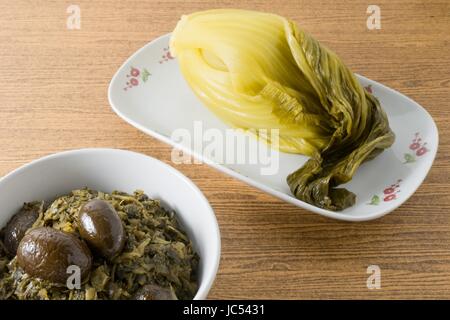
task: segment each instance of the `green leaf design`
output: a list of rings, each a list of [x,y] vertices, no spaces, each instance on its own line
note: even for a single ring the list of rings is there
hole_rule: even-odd
[[[371,205],[379,205],[380,201],[380,197],[378,195],[374,195],[372,198],[370,203],[368,204]]]
[[[405,153],[404,156],[405,162],[404,162],[405,164],[415,162],[416,160],[415,156],[409,153]]]
[[[142,78],[143,82],[146,82],[151,74],[148,70],[144,68],[142,72]]]

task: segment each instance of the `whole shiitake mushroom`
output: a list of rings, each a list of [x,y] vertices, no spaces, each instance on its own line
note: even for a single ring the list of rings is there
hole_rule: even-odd
[[[122,221],[114,208],[109,202],[99,199],[95,199],[88,202],[81,207],[78,217],[78,227],[80,235],[87,243],[92,250],[105,258],[110,260],[120,254],[124,247],[126,236]]]
[[[81,279],[86,278],[89,274],[92,264],[92,255],[86,244],[77,237],[75,235],[48,227],[40,227],[31,230],[24,236],[19,244],[17,251],[17,263],[26,273],[34,277],[40,278],[54,283],[65,284],[70,275],[67,272],[69,266],[74,265],[80,267]]]

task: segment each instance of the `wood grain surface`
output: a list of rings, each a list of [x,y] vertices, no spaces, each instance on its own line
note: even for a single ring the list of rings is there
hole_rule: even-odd
[[[253,298],[271,299],[412,298],[450,298],[450,156],[450,2],[418,0],[382,1],[198,1],[64,1],[0,1],[0,176],[36,158],[63,150],[90,147],[109,147],[133,150],[170,162],[170,147],[140,132],[117,117],[110,108],[107,98],[107,89],[111,77],[127,57],[152,39],[172,30],[181,15],[207,8],[232,7],[274,12],[291,18],[340,55],[354,71],[387,85],[407,95],[426,108],[436,121],[440,134],[440,146],[434,166],[425,181],[412,198],[391,214],[375,221],[360,223],[341,222],[322,217],[281,201],[204,165],[180,165],[174,166],[193,180],[210,200],[219,221],[222,237],[222,259],[216,281],[209,295],[210,299]],[[368,4],[375,4],[381,7],[382,29],[369,31],[366,26]],[[81,30],[66,29],[67,8],[72,3],[81,7]],[[369,290],[366,285],[368,265],[377,264],[381,269],[381,290]]]

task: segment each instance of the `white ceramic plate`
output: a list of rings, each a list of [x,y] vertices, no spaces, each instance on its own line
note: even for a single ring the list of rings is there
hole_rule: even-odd
[[[151,42],[132,55],[121,67],[114,76],[109,86],[109,101],[114,111],[127,122],[142,131],[195,156],[195,157],[228,174],[295,205],[328,217],[351,221],[363,221],[380,217],[392,211],[408,199],[420,185],[430,169],[437,151],[438,143],[438,133],[435,123],[425,109],[407,97],[374,81],[358,76],[360,82],[371,90],[380,101],[389,118],[390,126],[397,136],[394,145],[375,159],[362,165],[351,181],[344,186],[358,195],[356,205],[340,212],[334,212],[315,207],[297,199],[292,195],[285,180],[287,175],[301,166],[308,159],[304,156],[279,153],[280,169],[276,175],[261,175],[262,164],[231,164],[219,163],[216,159],[201,152],[185,141],[179,143],[172,138],[173,132],[182,128],[194,136],[195,123],[201,120],[203,132],[214,127],[223,133],[228,127],[202,104],[191,91],[181,74],[176,60],[170,54],[168,46],[170,33]]]
[[[106,192],[118,190],[130,193],[137,189],[143,190],[152,198],[161,200],[162,204],[176,211],[177,217],[181,222],[200,256],[199,288],[194,299],[205,299],[214,281],[218,268],[220,257],[220,231],[213,210],[200,190],[187,178],[178,171],[163,162],[145,155],[129,151],[114,149],[80,149],[54,154],[37,160],[17,169],[0,179],[0,230],[11,217],[20,209],[24,202],[43,200],[51,201],[59,195],[67,194],[72,190],[85,187]]]

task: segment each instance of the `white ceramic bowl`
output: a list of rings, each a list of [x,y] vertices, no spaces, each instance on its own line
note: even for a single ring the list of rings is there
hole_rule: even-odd
[[[14,171],[0,179],[0,228],[4,226],[13,214],[26,202],[37,200],[51,200],[56,196],[65,194],[74,189],[86,187],[107,192],[118,190],[128,192],[132,192],[137,189],[141,189],[152,198],[161,199],[162,204],[175,210],[181,223],[191,239],[200,257],[199,280],[199,290],[193,299],[205,299],[213,283],[218,269],[221,248],[219,227],[213,211],[207,200],[200,190],[186,177],[178,171],[163,162],[142,154],[123,150],[111,149],[83,149],[54,154],[34,161]]]

